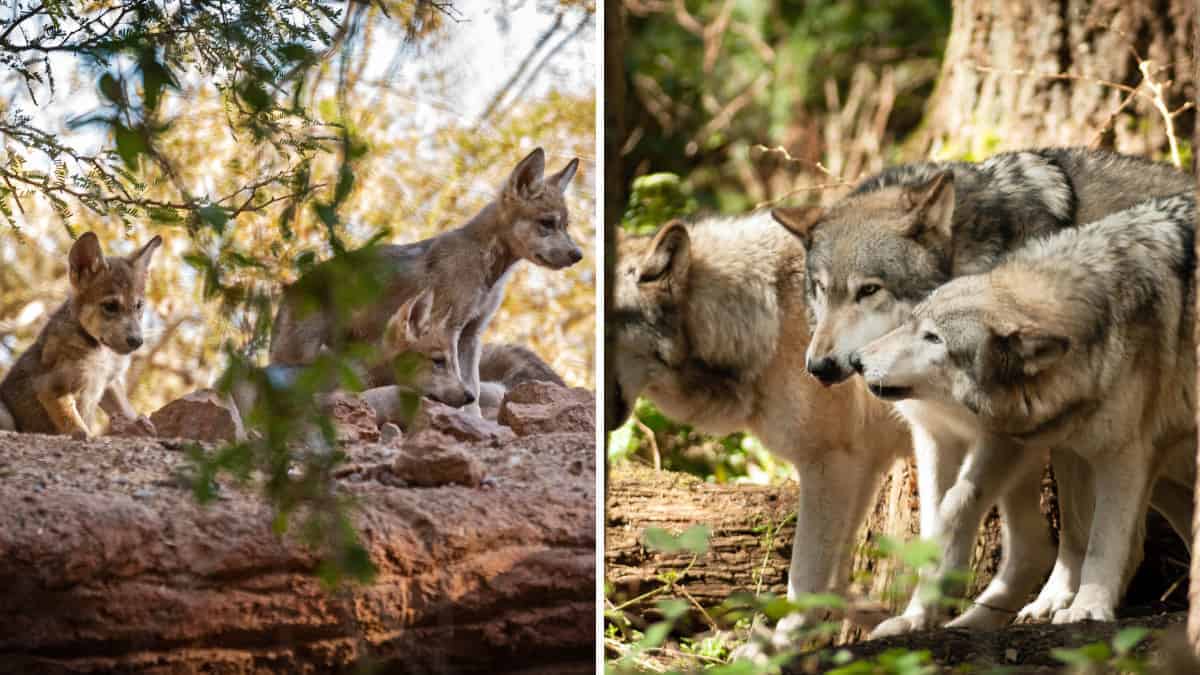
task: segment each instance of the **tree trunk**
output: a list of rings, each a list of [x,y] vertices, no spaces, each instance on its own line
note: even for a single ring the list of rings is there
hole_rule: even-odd
[[[1002,3],[991,0],[955,0],[953,24],[937,86],[927,105],[922,130],[910,139],[907,149],[910,155],[982,156],[1000,150],[1049,145],[1086,145],[1159,158],[1169,158],[1169,144],[1164,117],[1155,107],[1149,87],[1142,84],[1141,60],[1151,61],[1151,75],[1158,84],[1173,80],[1164,90],[1167,108],[1173,112],[1189,100],[1197,79],[1188,67],[1192,47],[1188,44],[1196,14],[1195,0],[1016,0]],[[1195,111],[1186,111],[1173,119],[1176,140],[1187,141],[1195,125]],[[1123,88],[1138,87],[1139,96]]]
[[[1188,622],[1188,636],[1193,652],[1200,658],[1200,554],[1193,556],[1191,561]],[[1193,43],[1193,82],[1200,84],[1200,19],[1194,22]],[[1194,515],[1192,552],[1200,551],[1200,515],[1197,511]],[[1193,170],[1197,175],[1198,182],[1197,189],[1200,195],[1200,158],[1194,154]],[[1200,148],[1200,122],[1194,126],[1193,149]],[[1200,336],[1200,307],[1197,307],[1195,334]],[[1197,106],[1200,106],[1200,85],[1194,88]],[[1196,484],[1195,503],[1200,503],[1200,483]],[[1200,443],[1197,447],[1197,464],[1200,471]],[[1196,254],[1200,257],[1200,240],[1196,240]],[[1200,229],[1200,214],[1197,214],[1197,228]],[[1197,372],[1198,386],[1200,386],[1200,371]],[[1200,423],[1200,410],[1197,411],[1198,421]],[[1196,280],[1200,283],[1200,270]],[[1197,348],[1200,357],[1200,344]]]

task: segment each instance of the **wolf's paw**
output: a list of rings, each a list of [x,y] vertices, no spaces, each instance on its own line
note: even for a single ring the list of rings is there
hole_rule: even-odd
[[[897,616],[882,622],[870,633],[869,639],[874,639],[897,636],[926,629],[932,627],[933,621],[932,617],[926,613],[920,613]]]
[[[1087,620],[1104,621],[1115,621],[1115,613],[1113,608],[1105,605],[1083,606],[1075,606],[1080,603],[1076,603],[1072,607],[1055,612],[1052,623],[1057,624],[1074,623]]]
[[[1012,621],[1014,616],[1013,612],[977,604],[974,604],[962,614],[945,625],[946,627],[955,628],[965,628],[985,630],[991,630],[1001,628],[1007,625]]]
[[[1059,612],[1069,607],[1074,600],[1075,594],[1067,589],[1056,593],[1041,594],[1033,601],[1020,610],[1017,616],[1017,623],[1027,623],[1044,622],[1052,618]]]

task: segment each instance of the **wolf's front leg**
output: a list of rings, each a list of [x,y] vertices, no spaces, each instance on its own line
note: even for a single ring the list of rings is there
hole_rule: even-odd
[[[76,437],[90,437],[90,432],[78,410],[74,395],[68,392],[62,393],[56,391],[50,387],[39,387],[35,386],[38,400],[46,411],[52,423],[59,433]]]
[[[120,427],[122,431],[117,433],[126,434],[131,433],[135,435],[142,434],[150,436],[156,435],[156,430],[150,419],[143,415],[139,415],[127,398],[125,377],[123,373],[118,377],[114,378],[105,389],[100,401],[100,406],[109,417],[111,425]]]
[[[3,402],[0,402],[0,430],[9,431],[16,431],[15,420]]]
[[[471,323],[463,330],[458,342],[460,375],[469,395],[469,401],[462,409],[478,417],[482,417],[482,411],[478,400],[480,392],[480,382],[479,367],[482,347],[477,325]]]
[[[1010,623],[1054,562],[1055,553],[1048,525],[1039,508],[1044,460],[1022,461],[1018,458],[1011,487],[1003,491],[998,500],[1000,518],[1002,559],[998,571],[986,588],[963,614],[950,622],[947,626],[986,629],[998,628]],[[1025,451],[1027,455],[1040,457],[1041,453]],[[1017,453],[1023,452],[1018,448],[1013,451]]]
[[[788,578],[788,598],[793,601],[805,594],[843,591],[847,585],[854,539],[857,535],[886,468],[894,457],[886,452],[874,458],[867,453],[834,450],[812,460],[796,464],[800,482],[800,496]],[[794,614],[780,621],[776,628],[776,642],[795,644],[798,630],[829,618],[828,613],[819,612],[807,614]]]
[[[925,539],[940,539],[943,529],[940,507],[944,497],[954,483],[963,462],[965,448],[956,440],[937,437],[921,424],[911,423],[912,436],[918,479],[920,536]],[[931,625],[935,617],[922,601],[922,585],[914,591],[909,603],[902,614],[880,623],[870,634],[871,638],[893,636],[923,629]],[[926,578],[921,583],[929,583]]]
[[[1052,573],[1034,601],[1022,608],[1017,617],[1018,621],[1031,622],[1050,620],[1057,612],[1071,606],[1079,587],[1081,571],[1086,551],[1088,534],[1091,528],[1095,498],[1091,483],[1090,468],[1083,458],[1071,451],[1056,450],[1052,452],[1052,465],[1056,482],[1060,517],[1058,550]]]
[[[1053,623],[1071,623],[1088,619],[1112,622],[1123,589],[1133,546],[1141,546],[1142,524],[1146,515],[1153,473],[1151,468],[1155,457],[1153,449],[1147,444],[1139,442],[1089,459],[1095,499],[1095,507],[1078,591],[1070,607],[1056,612],[1053,618]]]

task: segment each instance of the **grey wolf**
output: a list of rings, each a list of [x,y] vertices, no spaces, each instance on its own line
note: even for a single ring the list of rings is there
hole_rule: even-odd
[[[801,484],[796,530],[804,534],[793,542],[788,579],[788,596],[846,589],[854,541],[884,473],[894,460],[910,451],[908,429],[889,406],[871,396],[858,378],[826,389],[803,371],[803,355],[810,336],[804,292],[804,250],[799,241],[763,212],[742,217],[668,223],[655,236],[621,239],[613,303],[605,318],[615,340],[616,410],[624,420],[637,396],[648,397],[668,416],[715,435],[745,430],[755,434],[772,452],[795,464]],[[786,637],[797,623],[817,617],[792,616],[777,631]]]
[[[14,431],[85,436],[95,435],[97,406],[112,418],[132,421],[146,433],[154,432],[150,419],[138,415],[127,399],[125,379],[132,353],[144,343],[142,325],[148,269],[153,255],[163,241],[157,235],[129,257],[105,257],[96,234],[89,232],[79,237],[69,251],[68,261],[71,295],[52,315],[34,343],[18,359],[0,385],[0,422]]]
[[[499,408],[505,393],[522,382],[541,381],[565,386],[565,382],[537,353],[524,346],[507,343],[492,343],[483,345],[480,362],[481,387],[480,392],[480,405],[485,411]]]
[[[454,333],[450,326],[450,309],[438,312],[433,291],[426,289],[404,302],[388,321],[370,363],[356,365],[356,374],[364,384],[363,396],[376,410],[379,423],[400,421],[401,392],[415,393],[455,407],[462,407],[474,401],[474,396],[462,378],[451,366],[451,354],[456,347]],[[245,418],[253,411],[260,390],[252,378],[243,378],[231,384],[231,395],[240,414]],[[306,366],[271,364],[262,371],[270,387],[283,388],[292,386]],[[333,390],[338,383],[330,382],[322,390]]]
[[[818,208],[775,209],[772,214],[798,237],[806,252],[806,296],[814,328],[805,359],[806,369],[825,385],[843,382],[855,372],[854,356],[868,343],[901,325],[933,290],[957,276],[984,272],[1027,240],[1099,219],[1149,197],[1168,195],[1192,188],[1192,178],[1167,166],[1137,158],[1088,149],[1052,148],[999,154],[981,163],[931,162],[893,167],[863,181],[851,194],[826,210]],[[895,406],[910,424],[919,476],[921,536],[943,539],[943,561],[966,561],[978,523],[959,519],[950,525],[965,531],[947,532],[938,508],[962,467],[971,466],[1013,477],[994,497],[1001,513],[1005,556],[996,579],[971,608],[950,625],[991,629],[1007,622],[1043,576],[1053,554],[1037,505],[1036,486],[1041,469],[1034,463],[1013,468],[998,457],[1003,453],[975,453],[984,444],[977,428],[927,401],[903,400]],[[884,636],[928,627],[937,618],[916,593],[904,613],[879,625],[872,635]]]
[[[383,293],[346,323],[336,326],[335,311],[327,299],[318,298],[318,309],[305,311],[311,300],[304,289],[338,283],[327,264],[318,265],[285,290],[273,326],[270,359],[272,364],[297,365],[311,363],[322,349],[351,340],[376,342],[401,304],[424,289],[436,289],[440,305],[449,309],[448,326],[454,335],[455,348],[446,353],[451,368],[462,376],[474,398],[479,397],[481,336],[502,301],[508,277],[517,261],[524,260],[552,269],[562,269],[582,260],[583,253],[567,232],[569,221],[564,194],[577,169],[579,160],[573,159],[558,173],[544,176],[545,154],[539,147],[518,163],[497,197],[464,225],[433,238],[409,244],[378,246],[378,256],[388,275]],[[480,407],[475,401],[467,407],[478,416]]]
[[[996,453],[1010,465],[1029,461],[1020,455],[1039,457],[1050,447],[1056,455],[1073,453],[1088,465],[1083,475],[1063,476],[1086,486],[1063,496],[1065,502],[1090,493],[1091,502],[1063,508],[1079,517],[1064,520],[1066,555],[1061,554],[1056,576],[1026,613],[1033,616],[1053,610],[1056,624],[1091,619],[1111,621],[1140,544],[1146,509],[1159,479],[1190,495],[1195,476],[1195,194],[1190,190],[1179,195],[1152,199],[1083,227],[1029,242],[988,273],[961,276],[936,290],[915,309],[903,325],[861,349],[856,360],[871,390],[886,398],[933,401],[984,429],[982,453]],[[983,463],[965,466],[940,506],[948,522],[956,511],[981,511],[1003,475],[979,470]],[[1164,513],[1186,541],[1191,522],[1190,503],[1182,511]],[[1072,530],[1082,524],[1086,537]]]

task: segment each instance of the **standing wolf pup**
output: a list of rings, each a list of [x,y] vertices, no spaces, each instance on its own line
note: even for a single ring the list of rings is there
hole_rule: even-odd
[[[1091,224],[1028,243],[987,274],[959,277],[932,293],[902,326],[868,345],[859,354],[860,367],[871,390],[887,396],[940,403],[1016,446],[1076,453],[1090,465],[1090,502],[1067,509],[1083,515],[1087,552],[1076,549],[1075,519],[1063,518],[1065,554],[1036,604],[1038,612],[1056,608],[1053,619],[1057,624],[1088,619],[1111,621],[1129,574],[1153,484],[1160,476],[1188,494],[1195,480],[1195,401],[1194,276],[1195,195],[1191,192],[1150,200]],[[980,484],[998,481],[998,475],[965,469],[942,504],[979,510]],[[1186,532],[1191,522],[1189,509],[1174,526]],[[1061,497],[1064,504],[1077,496],[1069,493]]]
[[[153,434],[153,425],[132,408],[125,391],[125,376],[130,363],[130,354],[143,344],[142,319],[145,302],[145,286],[151,258],[162,242],[158,235],[129,257],[104,257],[97,235],[87,232],[74,243],[68,255],[71,297],[56,310],[31,347],[21,355],[0,385],[0,418],[12,431],[89,436],[95,434],[95,416],[97,405],[112,418],[135,421],[142,431]]]
[[[763,212],[737,218],[704,220],[690,225],[677,221],[664,225],[654,238],[622,238],[612,306],[606,318],[616,342],[616,407],[623,421],[638,395],[648,397],[668,416],[715,435],[747,430],[756,435],[769,450],[796,465],[801,485],[796,530],[788,576],[788,596],[842,590],[848,585],[853,543],[883,476],[896,457],[909,453],[908,430],[887,404],[872,398],[859,379],[825,390],[803,370],[803,357],[809,334],[804,289],[804,251],[799,241]],[[796,615],[781,622],[777,635],[784,642],[803,617]]]
[[[807,370],[827,386],[843,381],[855,373],[857,351],[902,324],[929,293],[954,277],[988,271],[1006,254],[1031,238],[1099,219],[1152,196],[1164,196],[1191,189],[1194,179],[1165,165],[1112,153],[1082,149],[1051,148],[999,154],[981,163],[920,163],[891,168],[863,181],[851,194],[830,208],[774,209],[773,215],[796,234],[806,250],[806,294],[815,326],[806,357]],[[1042,577],[1052,554],[1036,496],[1041,468],[1033,460],[1013,472],[1002,449],[983,442],[977,426],[954,424],[940,404],[908,400],[895,404],[911,425],[919,477],[921,536],[943,539],[943,561],[966,561],[980,523],[973,512],[941,513],[944,498],[961,468],[1011,477],[1006,483],[992,486],[999,492],[980,496],[984,505],[999,501],[1005,562],[997,579],[1004,577],[1008,559],[1017,558],[1009,577],[989,586],[974,605],[951,625],[993,628],[1008,621]],[[883,636],[929,627],[936,618],[934,608],[927,608],[916,593],[903,615],[882,623],[872,635]]]
[[[578,159],[572,159],[559,173],[544,177],[545,153],[538,147],[516,166],[498,196],[462,227],[420,242],[379,247],[379,254],[388,266],[390,276],[380,297],[356,316],[348,325],[336,326],[332,309],[328,305],[305,313],[306,299],[301,291],[303,279],[286,289],[273,325],[270,359],[273,364],[303,365],[312,361],[323,347],[348,339],[376,342],[400,304],[425,289],[436,289],[440,305],[447,308],[456,347],[448,355],[453,369],[466,381],[472,401],[468,409],[479,416],[479,364],[482,334],[501,303],[507,280],[516,262],[524,260],[555,270],[576,264],[584,255],[567,232],[568,216],[564,194],[578,167]],[[322,264],[305,275],[322,274]]]

